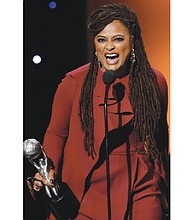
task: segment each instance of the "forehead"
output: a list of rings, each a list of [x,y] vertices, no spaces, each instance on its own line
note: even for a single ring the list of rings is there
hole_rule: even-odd
[[[129,29],[119,20],[115,20],[105,26],[105,28],[97,34],[97,36],[102,35],[113,35],[118,34],[129,35]]]

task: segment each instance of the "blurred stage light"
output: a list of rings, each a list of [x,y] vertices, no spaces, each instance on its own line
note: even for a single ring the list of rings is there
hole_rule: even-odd
[[[36,64],[39,64],[41,61],[41,57],[39,55],[35,55],[33,58],[33,62]]]
[[[49,3],[49,7],[52,9],[55,9],[57,5],[56,2],[52,1]]]

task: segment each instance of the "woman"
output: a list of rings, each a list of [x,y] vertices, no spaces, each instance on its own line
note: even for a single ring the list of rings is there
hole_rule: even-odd
[[[167,109],[167,82],[161,73],[150,66],[145,52],[141,35],[141,30],[135,12],[127,6],[122,4],[109,4],[99,8],[90,15],[88,27],[94,38],[94,52],[91,62],[67,74],[58,87],[53,102],[51,119],[45,135],[43,146],[48,156],[52,159],[55,169],[50,170],[49,178],[53,180],[56,172],[57,178],[68,184],[80,202],[80,209],[76,220],[88,219],[103,220],[108,219],[107,208],[106,173],[105,157],[104,150],[105,146],[104,113],[104,100],[105,86],[102,80],[103,73],[107,70],[113,70],[116,75],[116,80],[110,87],[108,98],[108,123],[110,150],[110,176],[111,216],[113,220],[131,219],[136,220],[163,220],[163,191],[166,187],[167,157],[167,123],[166,119]],[[34,181],[34,188],[37,192],[44,185],[39,181]],[[34,178],[42,180],[44,184],[50,184],[37,173]]]

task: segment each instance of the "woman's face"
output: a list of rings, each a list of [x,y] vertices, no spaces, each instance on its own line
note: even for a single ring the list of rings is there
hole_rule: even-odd
[[[126,70],[126,61],[128,60],[129,54],[132,48],[133,39],[129,32],[128,28],[122,24],[119,20],[115,20],[109,24],[100,32],[95,36],[94,40],[96,52],[96,54],[99,60],[102,65],[102,68],[103,72],[107,70],[111,70],[115,71],[119,70],[124,71]]]

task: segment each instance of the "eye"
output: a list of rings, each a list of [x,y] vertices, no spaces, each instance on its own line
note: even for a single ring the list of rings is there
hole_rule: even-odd
[[[124,38],[120,37],[118,37],[114,39],[116,42],[120,42],[124,41]]]
[[[99,38],[96,40],[100,43],[106,42],[105,41],[105,39],[103,38]]]

